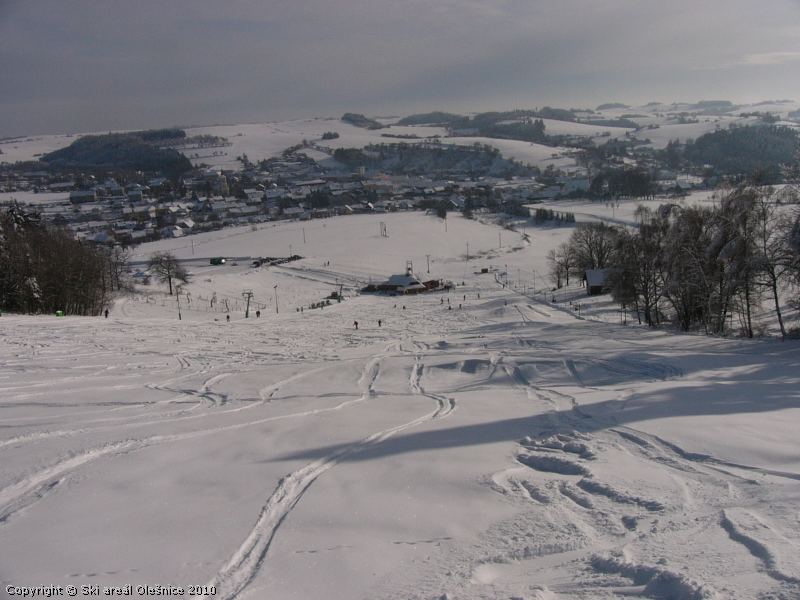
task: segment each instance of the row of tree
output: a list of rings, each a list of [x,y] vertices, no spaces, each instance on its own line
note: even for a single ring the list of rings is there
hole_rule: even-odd
[[[791,286],[800,286],[800,215],[790,215],[776,203],[771,188],[741,187],[726,194],[715,207],[663,205],[656,213],[643,208],[638,211],[638,228],[631,230],[595,223],[579,224],[570,239],[548,255],[551,277],[558,287],[588,269],[607,269],[606,283],[616,302],[635,311],[641,320],[653,327],[671,319],[683,330],[701,329],[710,334],[722,334],[730,329],[734,317],[747,337],[754,336],[754,314],[765,301],[772,307],[782,336],[787,334],[780,301]]]
[[[558,223],[575,223],[575,215],[571,212],[558,212],[551,209],[540,208],[536,208],[532,215],[534,222],[538,224],[550,221],[554,221]]]

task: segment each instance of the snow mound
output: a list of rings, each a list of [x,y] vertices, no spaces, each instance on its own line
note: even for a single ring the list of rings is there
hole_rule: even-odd
[[[644,594],[656,598],[668,598],[672,600],[717,600],[719,597],[717,593],[705,586],[691,580],[680,574],[655,567],[636,564],[616,557],[595,555],[591,560],[591,566],[598,572],[621,575],[632,580],[636,585],[644,585]]]

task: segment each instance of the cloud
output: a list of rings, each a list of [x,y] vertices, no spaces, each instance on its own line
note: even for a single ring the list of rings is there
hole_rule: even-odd
[[[719,63],[700,65],[695,65],[692,69],[700,71],[729,70],[745,67],[767,67],[784,65],[800,61],[800,52],[778,51],[780,52],[769,52],[755,53],[739,56],[731,60],[725,60]]]
[[[800,61],[800,52],[770,52],[766,53],[749,54],[743,58],[740,64],[745,65],[761,66],[778,65],[793,62]]]
[[[769,12],[756,0],[676,0],[666,3],[637,0],[605,0],[602,4],[579,0],[279,0],[176,0],[168,2],[153,0],[36,0],[0,0],[0,77],[4,81],[0,107],[4,114],[0,135],[142,127],[189,123],[249,121],[336,114],[349,110],[378,113],[405,112],[420,108],[479,109],[559,104],[588,106],[606,100],[638,101],[730,96],[734,100],[752,94],[756,67],[759,92],[771,97],[800,96],[800,82],[789,72],[797,59],[799,10],[795,0],[771,0]]]

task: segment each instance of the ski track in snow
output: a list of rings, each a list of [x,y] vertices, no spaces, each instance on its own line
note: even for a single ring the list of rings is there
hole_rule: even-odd
[[[767,573],[776,580],[793,584],[800,584],[800,561],[797,557],[800,553],[800,546],[796,540],[792,541],[781,535],[760,516],[753,512],[740,508],[730,508],[722,511],[721,524],[731,539],[744,545],[751,554],[762,562]]]
[[[273,421],[316,415],[339,410],[364,401],[368,396],[363,396],[342,402],[332,407],[316,409],[257,419],[246,422],[170,435],[157,435],[139,439],[133,439],[112,443],[89,449],[58,461],[50,466],[35,472],[0,490],[0,523],[7,521],[13,514],[41,499],[43,495],[43,490],[48,490],[60,482],[70,473],[78,468],[103,457],[124,454],[159,444],[182,441],[250,427]],[[53,432],[53,436],[71,436],[71,432]],[[283,383],[296,380],[300,375],[287,378]],[[247,405],[228,412],[240,411],[252,405]],[[279,387],[281,383],[268,386],[268,388]],[[29,441],[43,438],[33,438]]]
[[[378,432],[322,458],[312,462],[282,478],[275,490],[264,505],[254,526],[245,540],[209,585],[217,588],[217,595],[204,597],[232,600],[252,581],[262,567],[276,532],[306,491],[316,479],[347,457],[376,445],[396,434],[427,422],[446,417],[455,410],[456,404],[454,399],[426,393],[422,387],[421,382],[424,366],[417,357],[410,376],[409,383],[412,393],[429,397],[437,402],[436,410],[413,420]],[[365,401],[374,395],[373,386],[378,377],[380,361],[374,360],[366,365],[361,381],[364,391],[358,401]]]

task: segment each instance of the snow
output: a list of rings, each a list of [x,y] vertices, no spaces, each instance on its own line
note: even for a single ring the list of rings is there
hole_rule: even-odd
[[[532,228],[520,233],[451,215],[446,222],[418,213],[395,213],[227,230],[140,246],[133,260],[142,263],[153,250],[173,250],[193,274],[181,297],[182,320],[177,319],[177,303],[160,284],[138,287],[138,294],[118,299],[107,318],[0,316],[0,454],[0,582],[5,585],[215,585],[215,598],[261,599],[696,598],[796,598],[800,594],[797,504],[800,482],[796,432],[800,416],[800,349],[796,341],[716,339],[591,320],[529,291],[535,274],[541,291],[547,251],[568,237],[571,228]],[[452,291],[402,297],[356,294],[359,284],[401,272],[410,258],[418,275],[426,277],[429,254],[431,276],[465,283]],[[287,255],[289,246],[304,259],[275,267],[252,268],[244,257]],[[249,288],[267,308],[245,320],[241,292]],[[344,283],[346,300],[320,309],[307,308]],[[232,307],[231,323],[206,302],[214,291]],[[228,265],[209,266],[212,256],[232,257]],[[389,237],[379,236],[379,221],[386,222]],[[273,310],[276,283],[280,311]]]
[[[546,202],[530,206],[534,208],[546,208],[561,212],[571,212],[575,214],[577,222],[602,221],[616,225],[633,226],[637,224],[636,212],[641,208],[645,208],[655,212],[661,206],[665,204],[676,204],[682,206],[704,205],[711,206],[719,203],[719,197],[723,192],[716,190],[697,190],[689,193],[686,197],[680,198],[659,197],[651,199],[618,199],[614,201],[605,201],[585,199],[563,200]]]
[[[680,123],[673,121],[660,122],[656,129],[642,129],[632,134],[633,137],[644,140],[649,140],[651,146],[658,149],[666,148],[669,142],[675,140],[682,142],[696,139],[706,134],[722,129],[728,129],[731,125],[743,126],[756,124],[760,121],[754,117],[746,118],[724,116],[720,117],[710,117],[698,116],[698,123]]]
[[[235,158],[245,153],[251,161],[277,156],[285,149],[307,140],[332,151],[338,148],[362,148],[370,144],[419,143],[439,135],[440,143],[458,145],[487,144],[500,150],[503,156],[544,168],[551,163],[558,167],[574,165],[574,160],[562,157],[554,159],[553,155],[563,154],[568,149],[514,140],[504,140],[480,137],[444,137],[448,134],[444,128],[432,126],[392,126],[384,129],[370,130],[353,126],[338,119],[307,119],[286,122],[197,128],[187,129],[187,135],[213,135],[227,138],[233,145],[222,149],[190,150],[185,152],[196,163],[209,163],[218,168],[238,168],[242,165]],[[595,135],[607,130],[618,133],[626,131],[618,128],[606,128],[554,121],[554,127],[565,133]],[[320,136],[327,131],[336,131],[341,137],[331,140],[322,140]],[[326,156],[319,151],[303,150],[317,160]],[[417,136],[417,139],[385,136]],[[215,150],[221,153],[218,157],[209,154]],[[193,158],[194,152],[200,152],[200,158]]]
[[[414,140],[384,137],[383,134],[398,135],[415,135],[421,138],[437,135],[445,135],[445,129],[437,127],[421,127],[399,126],[374,130],[369,130],[346,123],[337,118],[317,118],[279,122],[191,128],[186,130],[188,136],[203,135],[212,135],[226,138],[232,145],[228,147],[200,150],[188,150],[184,152],[197,164],[202,163],[211,164],[216,167],[238,169],[242,165],[235,159],[245,153],[251,161],[279,156],[286,148],[300,144],[305,140],[315,142],[321,147],[332,149],[347,147],[361,148],[369,144],[384,143],[413,142]],[[328,140],[321,140],[323,134],[330,131],[339,133],[339,138]],[[219,156],[212,156],[213,151],[220,152]],[[194,153],[199,153],[200,158],[194,158]]]
[[[43,205],[62,204],[69,203],[69,195],[62,192],[39,192],[20,191],[16,192],[10,192],[0,193],[0,203],[10,202],[15,200],[21,204],[36,205]]]
[[[63,135],[43,135],[22,137],[0,140],[0,150],[3,152],[0,155],[0,162],[6,162],[11,163],[22,161],[36,160],[39,156],[65,147],[69,145],[82,134],[73,135],[71,134]]]
[[[543,169],[552,164],[554,167],[568,170],[575,167],[575,160],[562,155],[570,150],[562,147],[545,146],[541,144],[516,140],[505,140],[475,136],[473,137],[456,137],[443,139],[441,143],[448,143],[458,145],[472,145],[476,143],[485,144],[498,149],[504,157],[516,160],[524,164],[529,164]]]

